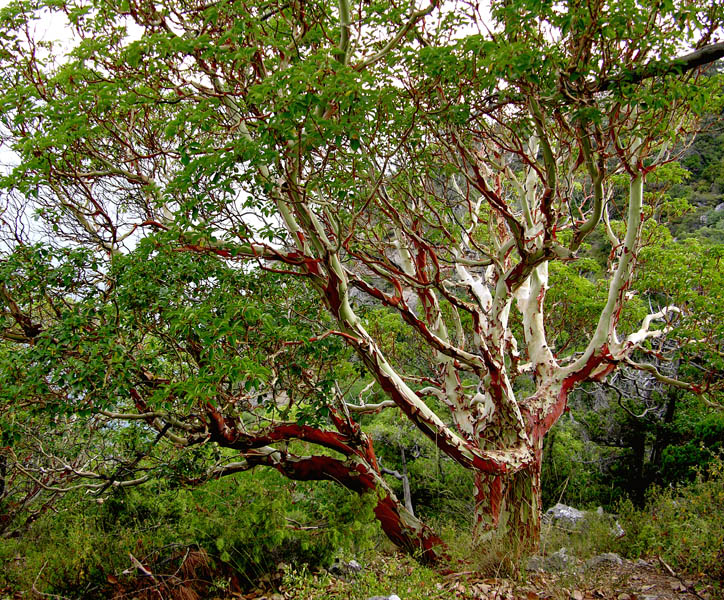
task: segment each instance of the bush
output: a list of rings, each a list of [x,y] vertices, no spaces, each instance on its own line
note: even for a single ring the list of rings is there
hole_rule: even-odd
[[[57,514],[49,512],[39,519],[21,539],[0,540],[0,589],[30,590],[34,584],[38,592],[85,598],[108,598],[108,585],[130,566],[129,552],[154,573],[171,573],[187,551],[198,551],[210,561],[213,572],[225,576],[232,572],[238,581],[252,583],[268,572],[276,571],[281,562],[327,564],[339,553],[360,552],[371,545],[380,532],[371,526],[373,498],[360,497],[332,484],[294,483],[271,471],[257,471],[210,482],[196,489],[173,488],[163,482],[127,490],[118,489],[101,503],[78,495],[64,497]]]
[[[690,439],[685,443],[677,445],[670,445],[664,449],[662,459],[662,477],[664,481],[674,481],[693,480],[696,476],[698,468],[706,467],[724,446],[724,415],[720,412],[715,412],[703,416],[690,422],[685,423],[681,427]]]
[[[545,440],[541,477],[542,489],[542,503],[544,510],[558,502],[578,507],[594,507],[600,505],[609,506],[612,497],[619,494],[612,485],[610,478],[604,475],[601,465],[610,462],[615,454],[614,450],[586,442],[581,432],[581,425],[568,419],[562,419],[556,424]],[[599,416],[592,413],[589,418],[594,419]]]
[[[704,471],[700,471],[693,483],[684,486],[653,490],[643,510],[636,509],[630,501],[623,502],[619,509],[622,525],[628,534],[620,541],[620,552],[629,556],[654,555],[659,556],[675,569],[684,572],[705,574],[715,580],[724,581],[724,531],[721,518],[724,513],[724,461],[722,455],[717,455]]]

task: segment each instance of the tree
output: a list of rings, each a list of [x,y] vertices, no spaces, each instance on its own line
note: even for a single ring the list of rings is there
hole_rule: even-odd
[[[544,499],[553,503],[563,495],[563,502],[614,503],[624,494],[642,504],[650,484],[667,485],[677,482],[694,467],[702,468],[717,449],[716,424],[722,412],[703,398],[658,381],[652,373],[623,366],[604,380],[584,385],[567,400],[572,418],[545,439]],[[696,186],[696,176],[674,161],[656,170],[648,177],[646,211],[647,222],[638,257],[639,267],[631,289],[637,295],[628,302],[626,319],[629,330],[647,314],[651,306],[682,306],[674,330],[656,344],[656,352],[648,360],[667,377],[697,380],[710,388],[721,369],[716,340],[721,340],[721,246],[700,240],[674,240],[667,224],[691,213],[691,193],[681,184],[691,178],[691,187]],[[592,235],[592,257],[557,265],[552,269],[547,303],[554,308],[548,322],[562,340],[551,339],[559,348],[587,338],[596,326],[593,316],[599,313],[605,301],[601,275],[605,271],[607,250],[603,249],[601,234]],[[673,468],[669,457],[676,455],[684,459]],[[570,451],[588,441],[584,453]],[[685,153],[683,164],[688,164],[691,147]],[[699,449],[702,442],[708,447]]]
[[[62,256],[42,260],[14,227],[15,252],[4,263],[23,289],[3,288],[5,339],[18,350],[8,356],[26,372],[9,396],[41,405],[52,395],[67,411],[90,411],[107,419],[141,420],[180,448],[211,442],[236,451],[236,460],[211,467],[209,477],[266,464],[295,479],[333,479],[357,492],[378,494],[376,515],[393,541],[434,561],[437,538],[396,499],[382,477],[369,439],[352,415],[390,408],[400,411],[445,454],[475,473],[475,534],[480,541],[495,532],[527,545],[538,539],[542,438],[564,411],[570,390],[584,381],[603,379],[621,363],[699,393],[703,386],[667,378],[641,356],[674,327],[681,309],[669,304],[650,312],[634,327],[622,331],[646,225],[645,180],[675,157],[696,127],[696,114],[719,100],[720,79],[701,77],[699,68],[723,56],[722,7],[683,1],[642,6],[631,3],[496,3],[485,18],[477,4],[311,2],[17,2],[3,10],[3,135],[21,160],[3,182],[13,205],[34,209]],[[546,297],[552,265],[575,262],[589,235],[602,226],[611,245],[605,299],[587,340],[558,347],[547,339]],[[284,307],[299,282],[322,302],[326,313],[310,319],[310,328],[290,326],[295,308],[266,307],[252,323],[238,306],[254,298],[252,279],[262,272],[285,277],[266,292]],[[387,399],[373,406],[357,405],[343,383],[354,376],[314,347],[337,351],[342,341],[377,385]],[[32,21],[44,8],[65,15],[77,39],[62,58],[53,45],[34,39]],[[371,325],[379,314],[390,314],[419,348],[418,356],[395,359]],[[279,414],[252,399],[283,392],[292,411]],[[288,349],[301,351],[300,366],[284,379]],[[303,457],[293,440],[333,452]],[[253,366],[235,367],[230,355],[256,355]],[[20,278],[17,261],[38,265]],[[184,307],[207,307],[200,317]],[[624,179],[626,195],[613,193]]]

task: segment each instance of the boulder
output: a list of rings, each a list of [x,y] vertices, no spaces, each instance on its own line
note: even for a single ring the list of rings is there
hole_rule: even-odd
[[[546,522],[574,529],[580,527],[586,519],[586,512],[560,503],[558,503],[546,511],[542,518]]]
[[[568,551],[564,546],[554,553],[546,557],[538,556],[538,555],[530,557],[526,567],[528,571],[560,572],[569,570],[575,563],[575,557],[568,554]]]
[[[557,504],[546,511],[543,516],[543,521],[568,530],[579,531],[584,529],[587,521],[592,518],[607,518],[611,524],[611,533],[616,539],[625,536],[625,531],[613,515],[606,515],[602,507],[598,507],[595,512],[588,511],[584,511],[557,502]]]
[[[618,566],[623,564],[623,560],[617,553],[605,553],[593,557],[587,561],[585,565],[586,569],[596,569],[605,566]]]

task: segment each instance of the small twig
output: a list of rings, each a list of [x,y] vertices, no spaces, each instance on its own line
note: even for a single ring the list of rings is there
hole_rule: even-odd
[[[447,575],[446,575],[442,578],[446,580],[451,579],[456,579],[462,576],[467,575],[475,574],[475,571],[462,571],[464,572],[459,572],[451,573]]]
[[[43,564],[38,573],[32,585],[31,589],[33,593],[43,597],[56,598],[63,600],[69,600],[69,598],[64,596],[42,592],[37,589],[36,585],[43,571],[47,565],[47,559]]]
[[[657,555],[657,558],[662,567],[673,577],[677,579],[686,590],[689,593],[695,596],[701,600],[706,600],[695,589],[693,585],[688,585],[684,579],[673,570],[663,559],[660,555]]]

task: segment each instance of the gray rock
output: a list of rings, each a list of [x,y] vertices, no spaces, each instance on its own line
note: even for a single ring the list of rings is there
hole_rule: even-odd
[[[536,555],[529,558],[526,568],[529,571],[561,572],[567,570],[575,564],[575,557],[569,555],[567,550],[564,546],[556,552],[546,557]]]
[[[602,566],[610,566],[615,565],[617,566],[623,564],[623,560],[617,553],[605,553],[593,557],[586,562],[586,569],[596,569]]]
[[[723,202],[719,204],[714,208],[715,213],[716,212],[719,212],[724,211],[724,202]]]
[[[546,511],[543,516],[543,521],[568,530],[580,531],[585,529],[586,523],[594,519],[608,519],[611,524],[611,533],[616,538],[624,537],[626,533],[614,516],[606,514],[601,506],[594,511],[584,511],[559,503]]]
[[[353,572],[360,572],[362,569],[362,565],[354,559],[345,564],[349,570]]]
[[[563,547],[548,557],[545,562],[546,564],[546,570],[551,572],[558,571],[563,571],[568,569],[574,561],[574,557],[570,556],[566,548]]]
[[[337,560],[327,569],[330,574],[343,579],[350,578],[362,570],[362,565],[354,559],[348,562]]]
[[[585,512],[563,504],[559,503],[547,510],[543,517],[546,522],[550,522],[558,525],[575,528],[579,527],[584,521],[586,516]]]
[[[393,594],[389,596],[374,596],[367,599],[369,600],[401,600],[400,597],[395,594]]]

